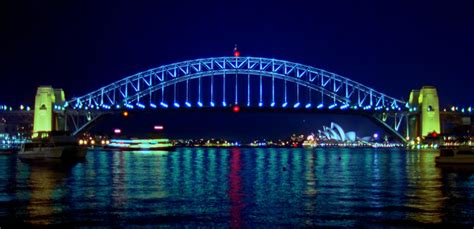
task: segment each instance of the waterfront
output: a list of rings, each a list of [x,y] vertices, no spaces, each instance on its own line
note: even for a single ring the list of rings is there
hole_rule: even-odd
[[[204,148],[180,148],[173,152],[119,152],[89,151],[85,161],[67,165],[48,162],[22,162],[14,155],[0,155],[0,226],[22,223],[35,225],[54,224],[82,226],[103,226],[148,225],[242,227],[255,226],[364,226],[368,224],[376,226],[423,226],[434,224],[474,225],[474,171],[456,170],[436,167],[434,161],[437,152],[423,151],[408,152],[403,149],[348,149],[344,148],[290,149],[228,148],[224,149]]]

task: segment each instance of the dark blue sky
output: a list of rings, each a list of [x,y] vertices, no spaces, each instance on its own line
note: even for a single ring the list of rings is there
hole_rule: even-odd
[[[277,58],[306,64],[335,72],[395,97],[407,99],[410,89],[432,84],[438,88],[442,105],[456,104],[469,106],[474,100],[472,94],[474,79],[472,71],[474,60],[474,1],[174,1],[25,1],[7,0],[0,3],[1,46],[0,59],[0,103],[16,104],[21,102],[32,103],[37,85],[46,84],[64,88],[68,97],[78,96],[134,73],[169,63],[196,58],[231,55],[233,46],[236,42],[243,55]]]
[[[468,104],[472,102],[474,50],[474,1],[203,1],[61,1],[2,1],[0,9],[1,25],[1,81],[0,102],[31,101],[37,85],[48,84],[64,88],[68,96],[81,95],[128,75],[167,63],[201,57],[230,55],[234,43],[238,43],[243,55],[273,57],[302,63],[332,71],[365,84],[395,97],[406,98],[410,89],[432,84],[437,87],[443,104],[451,103]]]

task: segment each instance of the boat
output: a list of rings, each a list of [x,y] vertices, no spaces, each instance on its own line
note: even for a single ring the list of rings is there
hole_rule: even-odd
[[[108,143],[105,147],[106,149],[125,150],[166,150],[170,151],[175,149],[175,146],[168,140],[170,139],[162,138],[157,138],[155,139],[111,139],[109,145]]]
[[[302,144],[303,147],[306,148],[313,148],[317,146],[317,144],[313,141],[305,140]]]
[[[474,149],[471,147],[459,147],[457,148],[441,148],[440,151],[440,155],[435,158],[435,162],[438,164],[472,164],[474,167]]]
[[[80,145],[75,137],[70,135],[66,133],[52,133],[43,134],[41,138],[33,139],[31,142],[22,144],[20,149],[18,155],[20,159],[84,159],[87,153],[87,148]]]

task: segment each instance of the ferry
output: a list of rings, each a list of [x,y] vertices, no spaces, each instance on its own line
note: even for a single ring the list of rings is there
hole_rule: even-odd
[[[437,164],[470,164],[474,166],[474,149],[471,147],[461,147],[457,148],[442,148],[440,151],[440,155],[434,159]]]
[[[80,145],[75,137],[64,133],[49,133],[45,136],[32,140],[32,142],[22,144],[18,153],[19,158],[24,159],[84,159],[87,153],[87,148]]]
[[[168,140],[170,139],[162,138],[159,138],[155,139],[111,139],[109,144],[108,144],[104,147],[108,149],[125,150],[165,150],[170,151],[175,149],[175,146]]]
[[[306,148],[313,148],[317,146],[317,144],[313,141],[311,141],[305,140],[302,144],[303,147]]]

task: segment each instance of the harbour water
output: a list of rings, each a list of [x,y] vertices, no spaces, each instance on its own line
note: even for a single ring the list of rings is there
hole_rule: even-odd
[[[440,224],[473,227],[474,223],[474,171],[464,169],[435,167],[434,157],[439,153],[419,151],[409,152],[403,149],[347,149],[343,148],[321,149],[276,149],[234,148],[225,149],[201,148],[180,148],[173,152],[156,151],[132,152],[89,151],[86,160],[69,164],[50,162],[25,162],[18,159],[16,155],[0,155],[0,225],[3,229],[12,224],[80,226],[191,226],[239,227],[294,226],[308,227],[315,226],[429,226],[433,224]]]

